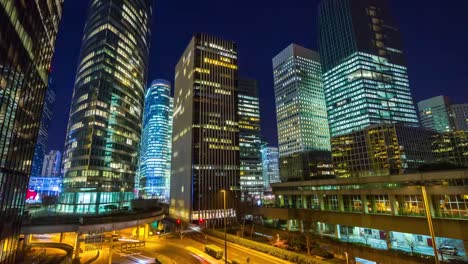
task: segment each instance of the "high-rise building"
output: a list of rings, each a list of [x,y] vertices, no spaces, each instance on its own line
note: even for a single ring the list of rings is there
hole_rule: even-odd
[[[264,145],[266,146],[262,146],[261,153],[262,151],[262,170],[264,182],[265,189],[270,189],[270,184],[280,182],[279,167],[279,152],[277,147],[273,147]]]
[[[44,177],[57,177],[61,176],[62,154],[60,151],[56,150],[52,150],[48,153],[50,154],[45,155],[43,159],[43,163],[41,173],[40,175]]]
[[[261,142],[260,127],[260,110],[258,90],[258,84],[256,80],[247,79],[243,78],[239,78],[238,83],[238,104],[239,126],[240,164],[240,185],[243,196],[242,196],[245,200],[244,193],[258,199],[263,195],[264,185],[262,170]]]
[[[33,160],[31,167],[31,177],[36,177],[41,176],[43,162],[46,154],[47,145],[48,137],[48,131],[52,116],[52,110],[53,104],[55,100],[55,91],[53,83],[51,78],[49,78],[49,82],[46,93],[43,109],[39,131],[35,148]]]
[[[273,66],[276,106],[280,162],[280,177],[282,181],[305,180],[315,177],[320,177],[324,174],[328,175],[331,171],[330,138],[325,101],[322,83],[320,57],[318,53],[294,44],[293,43],[273,58]]]
[[[419,114],[422,126],[424,127],[441,133],[450,132],[457,130],[468,130],[468,104],[452,104],[451,100],[446,96],[441,95],[420,101],[418,104]]]
[[[465,104],[455,104],[451,105],[451,110],[454,120],[455,129],[458,130],[463,130],[468,131],[468,103],[463,103]]]
[[[214,36],[198,33],[191,40],[176,66],[175,81],[174,106],[173,145],[170,214],[174,217],[179,217],[187,221],[194,221],[200,219],[221,219],[225,216],[223,208],[223,189],[227,204],[227,217],[235,217],[235,204],[239,182],[239,133],[237,108],[237,84],[238,80],[237,51],[237,46],[234,42],[224,40]]]
[[[171,86],[169,81],[159,79],[153,81],[151,85],[146,92],[145,101],[145,107],[143,117],[143,129],[140,156],[139,185],[139,195],[145,198],[155,198],[165,202],[169,202],[169,191],[168,184],[170,180],[167,174],[168,168],[170,164],[170,147],[168,139],[171,137],[172,125],[171,121],[172,117],[172,109]]]
[[[103,213],[113,208],[129,206],[130,200],[134,198],[135,177],[138,164],[138,154],[141,132],[141,123],[144,101],[144,96],[149,59],[150,35],[150,28],[152,13],[152,0],[132,0],[122,1],[102,0],[100,1],[90,1],[88,15],[85,27],[71,107],[64,153],[64,175],[63,190],[57,208],[60,213],[87,214]]]
[[[169,115],[167,139],[167,153],[166,162],[167,160],[166,169],[166,178],[165,187],[167,191],[168,197],[169,198],[165,200],[168,202],[170,201],[170,183],[172,172],[172,155],[173,125],[174,101],[174,97],[170,97],[169,108]]]
[[[366,127],[373,124],[388,123],[401,123],[407,126],[418,127],[419,123],[410,90],[406,65],[400,33],[390,12],[388,0],[322,0],[319,6],[318,18],[319,30],[319,50],[321,58],[325,95],[331,136],[343,135]]]
[[[434,157],[437,162],[451,163],[455,165],[464,167],[468,167],[468,131],[459,130],[451,132],[441,133],[434,134],[432,138],[432,149]]]
[[[330,139],[325,102],[322,83],[320,58],[318,53],[294,44],[292,44],[285,49],[273,58],[273,67],[278,131],[279,149],[279,153],[280,157],[284,157],[294,154],[312,151],[330,151]]]
[[[50,67],[55,45],[55,41],[62,12],[62,0],[55,1],[0,1],[0,164],[0,263],[5,264],[14,263],[19,241],[19,236],[26,194],[38,131],[40,127],[42,111],[48,83]]]
[[[417,172],[420,166],[427,163],[432,163],[434,159],[431,149],[431,139],[436,132],[416,127],[408,127],[401,124],[381,124],[379,125],[373,125],[358,131],[338,136],[332,138],[332,157],[336,176],[342,178],[396,175],[413,172]]]
[[[449,98],[441,95],[418,102],[418,107],[420,119],[422,127],[443,133],[444,132],[450,132],[454,130],[455,125],[453,116],[451,112],[451,103]]]

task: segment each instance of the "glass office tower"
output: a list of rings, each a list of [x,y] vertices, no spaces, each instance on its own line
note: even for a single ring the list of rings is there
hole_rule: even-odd
[[[468,131],[468,103],[463,103],[465,104],[455,104],[451,105],[451,112],[452,112],[455,124],[455,129],[458,130],[463,130]]]
[[[275,92],[280,164],[280,177],[282,181],[305,180],[332,174],[330,148],[330,138],[325,101],[322,83],[320,57],[318,53],[294,44],[293,43],[273,58],[273,69]]]
[[[169,202],[169,194],[168,183],[170,179],[167,174],[168,168],[170,164],[170,148],[168,138],[170,137],[172,129],[172,109],[171,87],[169,81],[159,79],[153,81],[146,93],[145,100],[145,106],[143,118],[143,131],[140,155],[139,192],[140,197],[158,199],[164,202]]]
[[[238,74],[237,57],[237,47],[234,42],[221,39],[217,37],[199,33],[193,37],[180,59],[176,67],[175,80],[172,171],[170,213],[172,217],[178,217],[186,221],[196,221],[201,218],[208,219],[206,223],[213,222],[221,223],[224,216],[235,217],[235,209],[236,191],[239,187],[239,133],[237,107],[237,78]],[[226,190],[227,210],[227,215],[224,214],[223,197],[221,190]]]
[[[330,151],[330,139],[325,102],[322,83],[321,72],[320,57],[318,53],[295,44],[292,44],[285,49],[273,58],[273,67],[278,131],[279,151],[280,157],[285,157],[293,154],[311,151]]]
[[[270,188],[270,184],[280,182],[279,169],[279,152],[277,147],[273,147],[264,145],[261,150],[262,156],[262,170],[265,188],[268,189]]]
[[[246,194],[254,199],[259,199],[263,194],[264,185],[262,171],[261,143],[260,126],[260,109],[258,93],[258,84],[256,80],[247,79],[243,78],[239,78],[238,85],[238,104],[239,126],[240,164],[240,183],[243,199],[247,199]]]
[[[319,28],[319,51],[321,56],[325,94],[331,136],[337,136],[361,129],[372,124],[387,123],[401,123],[407,126],[419,127],[416,111],[411,95],[406,65],[400,34],[390,13],[388,0],[324,0],[320,3],[318,20]]]
[[[420,119],[422,127],[443,133],[444,132],[450,132],[454,130],[455,124],[453,116],[450,107],[451,103],[448,97],[444,96],[438,96],[431,98],[418,102],[418,107]]]
[[[61,213],[90,214],[102,213],[118,208],[126,207],[134,196],[135,177],[138,164],[138,150],[140,142],[141,126],[150,42],[150,28],[152,12],[152,0],[102,0],[100,1],[90,1],[88,18],[86,23],[72,101],[65,145],[63,192],[60,197],[58,209]]]
[[[49,78],[49,84],[46,93],[44,104],[39,131],[35,148],[33,162],[32,161],[31,177],[36,177],[41,176],[42,167],[47,148],[48,135],[48,131],[52,117],[52,110],[53,104],[55,100],[55,94],[54,87],[52,82],[52,78]]]
[[[17,250],[26,194],[37,136],[40,126],[43,107],[49,78],[50,66],[54,50],[56,37],[62,12],[62,1],[0,1],[0,221],[0,264],[14,263]]]

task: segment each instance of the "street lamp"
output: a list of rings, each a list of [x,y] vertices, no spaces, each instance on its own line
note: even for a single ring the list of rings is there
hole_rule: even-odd
[[[224,237],[225,255],[225,263],[227,263],[227,232],[226,228],[227,224],[227,217],[226,200],[226,190],[221,190],[222,194],[223,192],[224,209],[224,233],[225,237]]]
[[[433,250],[435,258],[435,264],[439,264],[439,260],[434,230],[433,225],[432,217],[431,213],[428,199],[426,191],[426,186],[422,185],[421,184],[421,189],[424,202],[425,211],[426,213],[426,217],[432,241]]]

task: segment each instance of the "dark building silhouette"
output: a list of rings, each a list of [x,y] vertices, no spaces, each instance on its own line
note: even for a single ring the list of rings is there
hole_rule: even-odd
[[[50,67],[55,45],[55,41],[62,12],[62,1],[42,1],[1,1],[0,6],[0,221],[0,263],[14,263],[19,241],[19,235],[27,190],[37,137],[41,122],[41,117],[48,84]]]

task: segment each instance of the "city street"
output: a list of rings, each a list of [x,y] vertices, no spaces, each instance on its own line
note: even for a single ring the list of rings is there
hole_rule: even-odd
[[[223,263],[223,260],[217,260],[203,253],[205,245],[205,238],[203,234],[193,234],[182,239],[175,237],[165,238],[151,237],[147,240],[144,248],[125,249],[121,249],[119,245],[114,245],[112,263],[119,264],[142,263],[153,263],[154,259],[157,258],[164,263],[194,264],[203,263]],[[236,245],[228,243],[228,260],[236,259],[246,262],[248,257],[251,264],[266,264],[291,263],[286,261],[249,249]],[[216,238],[208,237],[208,243],[216,245],[224,250],[224,242]],[[106,263],[102,256],[97,263]],[[109,245],[107,242],[104,246],[104,251],[108,250]]]

